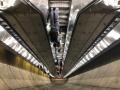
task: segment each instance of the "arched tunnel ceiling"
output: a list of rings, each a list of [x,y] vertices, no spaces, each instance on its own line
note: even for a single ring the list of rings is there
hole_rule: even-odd
[[[35,53],[37,55],[41,62],[43,62],[50,71],[53,75],[54,73],[55,68],[52,55],[51,50],[48,39],[46,29],[45,31],[45,26],[42,19],[43,19],[42,15],[29,6],[24,4],[25,3],[20,3],[20,4],[7,10],[2,13],[2,15],[10,24],[14,29],[31,48]]]
[[[71,41],[68,51],[67,56],[65,61],[63,74],[65,75],[78,61],[80,57],[87,49],[93,42],[96,38],[103,30],[106,26],[116,14],[116,12],[110,7],[108,7],[102,4],[103,3],[98,3],[100,4],[97,4],[93,6],[92,6],[83,13],[79,13],[79,16],[76,22],[76,25],[75,25]]]

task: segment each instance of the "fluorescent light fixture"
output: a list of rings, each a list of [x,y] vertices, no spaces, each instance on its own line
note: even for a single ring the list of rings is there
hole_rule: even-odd
[[[37,66],[40,64],[38,63],[34,64]]]
[[[90,58],[87,54],[85,57],[88,62],[90,59]]]
[[[108,47],[111,43],[109,43],[106,39],[105,37],[103,40]]]
[[[27,59],[30,60],[32,58],[31,54],[28,54],[28,55]]]
[[[30,60],[31,62],[35,61],[35,59],[34,57]]]
[[[113,38],[114,40],[118,40],[120,37],[120,33],[119,33],[114,30],[111,31],[111,32],[107,34],[108,39],[109,38]]]
[[[90,51],[88,55],[92,58],[95,56],[93,55]]]
[[[96,46],[93,48],[93,51],[95,55],[101,52],[100,51]]]
[[[36,59],[33,63],[34,64],[38,63],[37,62]]]
[[[107,48],[107,46],[103,40],[102,40],[99,42],[103,48]]]
[[[20,45],[19,44],[18,48],[15,49],[16,52],[19,52],[21,50],[22,46]]]
[[[82,61],[86,63],[87,61],[87,60],[83,58]]]
[[[26,57],[28,53],[25,51],[23,51],[22,56],[25,57]]]
[[[82,60],[79,62],[82,64],[86,63]]]
[[[104,49],[102,48],[100,43],[98,43],[96,47],[101,51]]]

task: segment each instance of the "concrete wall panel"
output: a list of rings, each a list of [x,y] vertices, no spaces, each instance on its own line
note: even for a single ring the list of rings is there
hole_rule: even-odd
[[[89,71],[78,75],[73,77],[69,79],[68,83],[72,84],[81,85],[86,85],[98,87],[103,88],[103,87],[106,88],[114,88],[120,90],[120,61],[118,58],[117,60],[113,62],[102,66]]]
[[[0,46],[0,90],[13,90],[23,88],[30,87],[45,85],[49,83],[50,83],[50,81],[47,74],[44,73],[39,69],[33,65],[31,64],[26,60],[22,57],[13,53],[14,52],[9,51],[6,49],[1,45]]]

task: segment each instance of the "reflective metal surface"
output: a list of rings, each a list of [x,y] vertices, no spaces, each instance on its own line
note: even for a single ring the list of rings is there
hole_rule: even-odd
[[[46,67],[47,66],[42,65],[44,64],[35,58],[37,57],[35,57],[24,47],[12,36],[4,29],[7,28],[7,29],[11,29],[12,30],[6,22],[1,18],[0,17],[0,22],[2,22],[0,26],[0,40],[5,44],[8,46],[18,54],[25,58],[34,65],[40,67],[38,68],[42,67],[43,71],[44,69],[46,73],[50,73],[48,74],[53,77],[52,75]],[[5,28],[3,27],[5,26]],[[17,37],[17,34],[16,35]]]
[[[97,39],[94,43],[93,46],[92,46],[87,50],[89,51],[86,51],[84,55],[80,58],[78,63],[76,63],[76,65],[63,77],[67,77],[68,76],[75,71],[81,67],[89,61],[93,59],[94,57],[102,52],[107,48],[109,48],[109,46],[113,44],[115,42],[120,39],[120,32],[119,27],[120,29],[120,22],[119,24],[120,20],[119,16],[120,18],[119,13],[118,16],[114,19],[113,23],[112,21],[111,23],[101,35],[99,38],[97,38]],[[102,40],[98,39],[101,37],[104,35],[102,34],[107,35],[103,38],[100,39]],[[109,29],[109,31],[105,31],[108,30]],[[97,45],[94,45],[95,44]]]
[[[94,1],[93,0],[83,0],[85,1],[81,0],[78,2],[78,0],[72,0],[71,10],[70,11],[69,22],[67,30],[66,38],[64,50],[63,58],[64,62],[65,60],[69,46],[71,39],[72,33],[75,26],[76,20],[77,22],[78,15],[81,11],[82,10],[85,8],[88,8],[86,6],[88,5],[88,7],[89,7],[93,4],[91,3],[92,1],[94,5]],[[97,1],[98,0],[95,1],[96,3]],[[89,5],[87,4],[89,4],[91,5]]]

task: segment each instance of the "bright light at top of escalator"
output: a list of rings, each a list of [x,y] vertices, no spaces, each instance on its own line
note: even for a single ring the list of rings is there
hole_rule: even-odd
[[[120,0],[101,0],[105,5],[114,7],[115,8],[119,8],[120,6]]]
[[[15,5],[16,0],[0,0],[0,9],[4,10],[5,9],[9,8]]]

